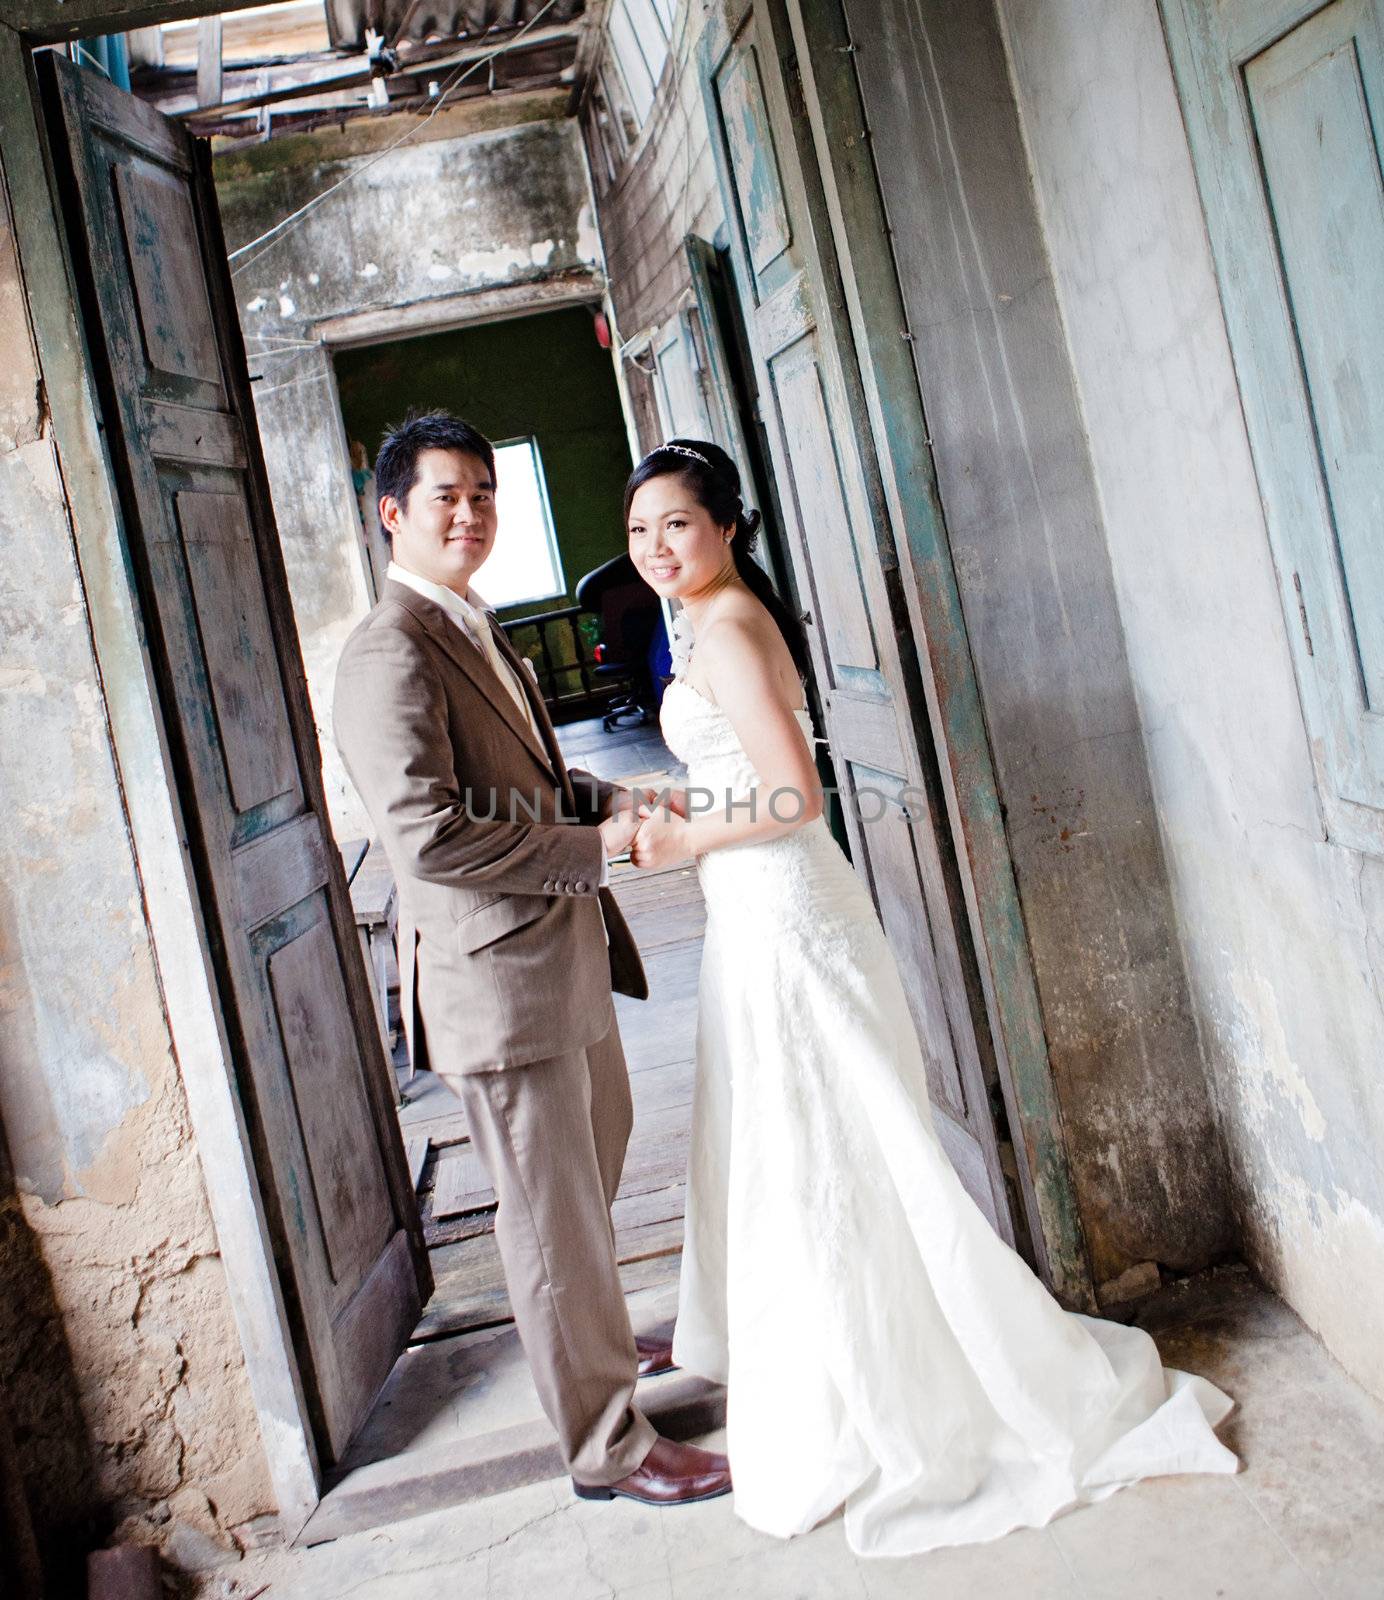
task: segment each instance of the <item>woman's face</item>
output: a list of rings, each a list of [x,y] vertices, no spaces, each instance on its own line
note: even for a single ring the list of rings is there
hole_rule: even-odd
[[[654,477],[637,490],[631,502],[628,525],[629,553],[638,572],[662,598],[692,598],[724,576],[728,564],[734,564],[729,545],[730,529],[719,527],[697,500],[681,474],[675,472]]]

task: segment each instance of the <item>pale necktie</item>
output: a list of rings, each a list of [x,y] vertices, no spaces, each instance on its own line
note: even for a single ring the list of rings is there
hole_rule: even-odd
[[[513,665],[502,653],[486,614],[473,609],[467,620],[469,636],[478,643],[494,671],[514,700],[530,729],[542,748],[543,741],[535,720],[531,705]]]
[[[468,636],[478,644],[498,677],[515,699],[540,746],[545,747],[527,696],[513,666],[502,653],[487,614],[468,601],[456,607],[452,612],[466,629]],[[609,866],[603,843],[600,885],[605,886],[609,880]],[[604,922],[604,910],[602,906],[602,927],[608,945],[609,935]]]
[[[391,560],[386,576],[433,601],[482,653],[500,682],[511,695],[540,748],[547,749],[523,685],[519,680],[515,668],[501,650],[490,622],[490,613],[474,602],[403,568]],[[599,883],[602,888],[609,883],[609,864],[602,840],[602,867]],[[603,931],[609,944],[609,934],[603,925]]]

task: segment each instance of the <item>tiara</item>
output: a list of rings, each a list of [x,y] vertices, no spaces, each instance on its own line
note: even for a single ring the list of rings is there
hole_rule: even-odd
[[[685,446],[674,443],[664,443],[653,450],[644,458],[646,462],[657,454],[672,453],[684,456],[706,465],[714,473],[718,473],[720,469],[707,457],[702,453]],[[743,497],[737,491],[736,498],[743,510],[744,503]]]
[[[688,457],[712,468],[714,464],[704,454],[688,447],[672,443],[664,443],[650,452],[650,456],[662,453],[674,453]]]

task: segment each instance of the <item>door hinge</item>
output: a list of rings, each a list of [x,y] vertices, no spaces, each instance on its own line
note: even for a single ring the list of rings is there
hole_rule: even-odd
[[[1297,599],[1299,615],[1306,646],[1309,656],[1314,656],[1314,651],[1301,580],[1298,571],[1293,572],[1293,581]]]

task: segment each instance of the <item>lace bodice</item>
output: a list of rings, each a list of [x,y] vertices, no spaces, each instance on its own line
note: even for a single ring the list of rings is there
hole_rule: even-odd
[[[740,797],[761,782],[725,712],[679,675],[667,686],[661,716],[663,738],[674,755],[688,767],[689,783],[716,789],[719,798],[723,790]],[[802,707],[795,712],[809,745],[815,740],[809,711]]]
[[[840,935],[849,927],[868,939],[879,933],[872,901],[828,828],[823,816],[783,836],[716,849],[698,858],[697,865],[709,916],[732,912],[741,933],[814,941]],[[679,676],[666,688],[660,720],[666,745],[688,768],[687,786],[703,815],[709,805],[724,813],[729,801],[742,800],[763,784],[724,710]],[[810,744],[814,737],[810,712],[803,707],[794,712]],[[777,803],[785,821],[791,814],[791,798]]]

